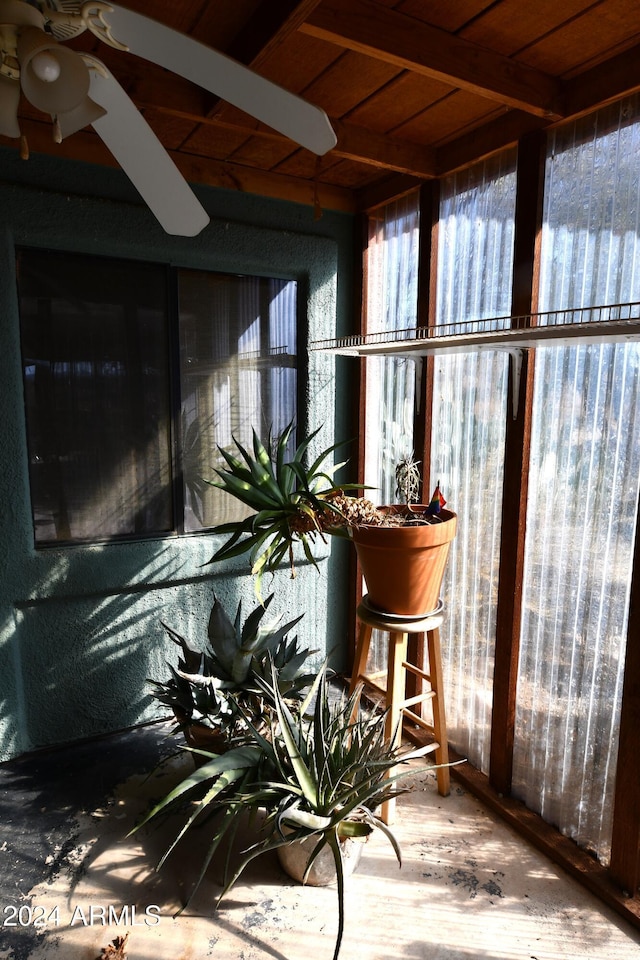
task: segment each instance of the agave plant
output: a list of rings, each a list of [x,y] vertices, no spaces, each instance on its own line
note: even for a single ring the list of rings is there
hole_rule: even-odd
[[[186,831],[206,814],[218,812],[208,847],[192,896],[224,839],[235,835],[245,815],[261,810],[266,813],[255,842],[244,852],[230,879],[227,862],[225,883],[218,904],[251,861],[265,853],[310,837],[317,839],[307,867],[307,873],[323,849],[331,849],[336,869],[339,921],[333,960],[337,960],[344,929],[344,876],[341,842],[347,837],[365,839],[377,828],[388,838],[401,865],[401,851],[391,829],[374,813],[379,805],[400,792],[397,781],[412,769],[394,770],[398,765],[423,754],[429,747],[403,753],[391,746],[384,736],[384,724],[379,717],[359,713],[359,689],[349,698],[330,700],[326,666],[321,669],[305,700],[292,709],[278,689],[276,668],[272,665],[270,683],[262,681],[264,695],[273,700],[275,708],[268,733],[263,732],[246,716],[247,736],[242,744],[222,756],[209,755],[206,763],[185,779],[145,816],[134,832],[160,814],[178,808],[182,799],[199,797],[160,862],[160,868]],[[314,700],[313,712],[306,714]]]
[[[317,567],[313,551],[314,540],[318,537],[324,541],[326,532],[333,532],[346,521],[342,506],[345,500],[344,491],[359,489],[361,484],[334,485],[333,476],[345,463],[327,465],[326,461],[341,444],[336,444],[326,449],[307,467],[306,460],[309,445],[318,432],[313,432],[298,445],[292,457],[288,458],[287,451],[294,427],[291,422],[276,441],[272,440],[270,431],[266,446],[253,429],[252,451],[233,439],[239,456],[219,447],[228,469],[215,470],[219,479],[207,481],[228,493],[253,510],[253,514],[245,519],[215,526],[212,533],[230,535],[225,544],[216,551],[210,562],[218,561],[249,553],[259,597],[263,575],[276,569],[288,556],[291,575],[295,577],[294,544],[300,542],[307,560]]]
[[[168,625],[162,624],[169,636],[182,650],[177,669],[169,664],[170,676],[168,681],[151,681],[156,699],[173,710],[181,727],[195,722],[219,731],[229,743],[238,739],[245,726],[244,716],[248,715],[256,724],[271,707],[265,702],[264,679],[271,676],[272,666],[275,671],[275,682],[280,693],[289,698],[299,698],[312,681],[315,674],[303,673],[302,666],[312,652],[308,648],[300,649],[297,636],[289,638],[288,634],[303,617],[298,617],[283,624],[279,621],[268,624],[262,622],[273,599],[273,593],[243,621],[240,601],[233,624],[216,596],[208,622],[208,641],[204,649],[198,649]]]

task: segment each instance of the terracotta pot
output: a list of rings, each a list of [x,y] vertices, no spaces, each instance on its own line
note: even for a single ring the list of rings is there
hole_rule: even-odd
[[[174,714],[181,725],[183,735],[188,746],[217,754],[222,754],[228,752],[232,746],[230,742],[228,733],[219,728],[210,727],[198,721],[190,721],[186,714],[174,708]],[[269,735],[269,724],[264,718],[260,719],[254,716],[253,721],[259,732],[265,736]],[[208,762],[208,758],[193,753],[194,762],[197,768]]]
[[[442,580],[449,553],[450,544],[456,534],[457,514],[443,509],[439,515],[441,522],[416,526],[390,527],[364,525],[350,530],[366,582],[369,606],[392,615],[419,618],[437,609]],[[411,507],[413,513],[422,513],[426,508],[423,504]],[[393,506],[380,508],[396,512],[406,508]]]
[[[188,745],[194,748],[206,750],[218,754],[228,751],[228,743],[223,733],[199,723],[192,723],[184,728],[184,733],[185,739]]]
[[[189,722],[187,715],[174,708],[174,714],[182,727],[182,732],[188,747],[205,750],[217,754],[225,753],[229,748],[227,740],[222,732],[199,722]],[[207,758],[197,754],[193,754],[194,762],[197,768],[207,763]]]
[[[291,878],[299,882],[303,881],[304,874],[311,855],[319,840],[319,835],[292,842],[277,849],[278,858],[282,867]],[[317,857],[310,871],[305,883],[314,886],[325,886],[336,882],[336,875],[335,864],[331,848],[327,845]],[[347,837],[340,841],[344,875],[348,876],[355,871],[360,861],[365,844],[365,840],[359,840]]]

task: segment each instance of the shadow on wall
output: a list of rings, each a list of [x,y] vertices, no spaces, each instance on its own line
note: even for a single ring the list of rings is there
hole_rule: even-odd
[[[149,679],[166,679],[168,662],[176,664],[176,650],[161,622],[197,643],[204,640],[215,592],[227,610],[235,611],[240,600],[246,613],[256,606],[254,578],[249,575],[246,558],[208,566],[213,544],[207,536],[165,542],[146,541],[37,552],[35,559],[40,574],[21,590],[22,597],[0,609],[0,762],[38,748],[62,744],[117,731],[167,716],[168,711],[153,699]],[[340,669],[345,647],[341,636],[331,632],[331,641],[326,644],[327,596],[336,597],[332,568],[322,562],[321,573],[301,557],[296,579],[292,581],[287,563],[269,580],[269,590],[277,595],[271,610],[273,619],[305,611],[300,637],[302,644],[316,651],[317,667],[330,651],[333,669]]]
[[[0,681],[0,760],[42,746],[68,742],[131,726],[163,715],[150,695],[149,678],[163,675],[173,651],[160,622],[164,619],[178,627],[188,621],[198,634],[206,623],[213,596],[214,568],[198,568],[192,558],[178,557],[173,547],[158,544],[146,545],[145,562],[141,562],[139,549],[119,550],[116,558],[113,545],[91,548],[96,589],[75,590],[87,569],[87,551],[67,551],[57,564],[47,564],[51,573],[6,613],[0,634],[0,661],[3,666]]]

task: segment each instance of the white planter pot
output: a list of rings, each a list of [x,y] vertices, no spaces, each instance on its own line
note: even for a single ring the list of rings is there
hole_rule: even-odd
[[[319,840],[319,836],[311,836],[301,840],[297,840],[276,849],[281,866],[292,879],[302,882],[309,859]],[[333,853],[330,847],[326,845],[314,862],[305,883],[314,886],[324,886],[336,882],[336,871]],[[340,843],[344,876],[348,876],[354,872],[359,862],[365,845],[365,841],[351,838],[344,838]]]

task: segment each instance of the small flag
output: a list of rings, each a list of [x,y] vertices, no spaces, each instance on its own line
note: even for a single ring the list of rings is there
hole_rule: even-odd
[[[427,509],[426,514],[433,515],[440,513],[441,509],[446,505],[446,501],[441,492],[439,482],[438,481]]]

